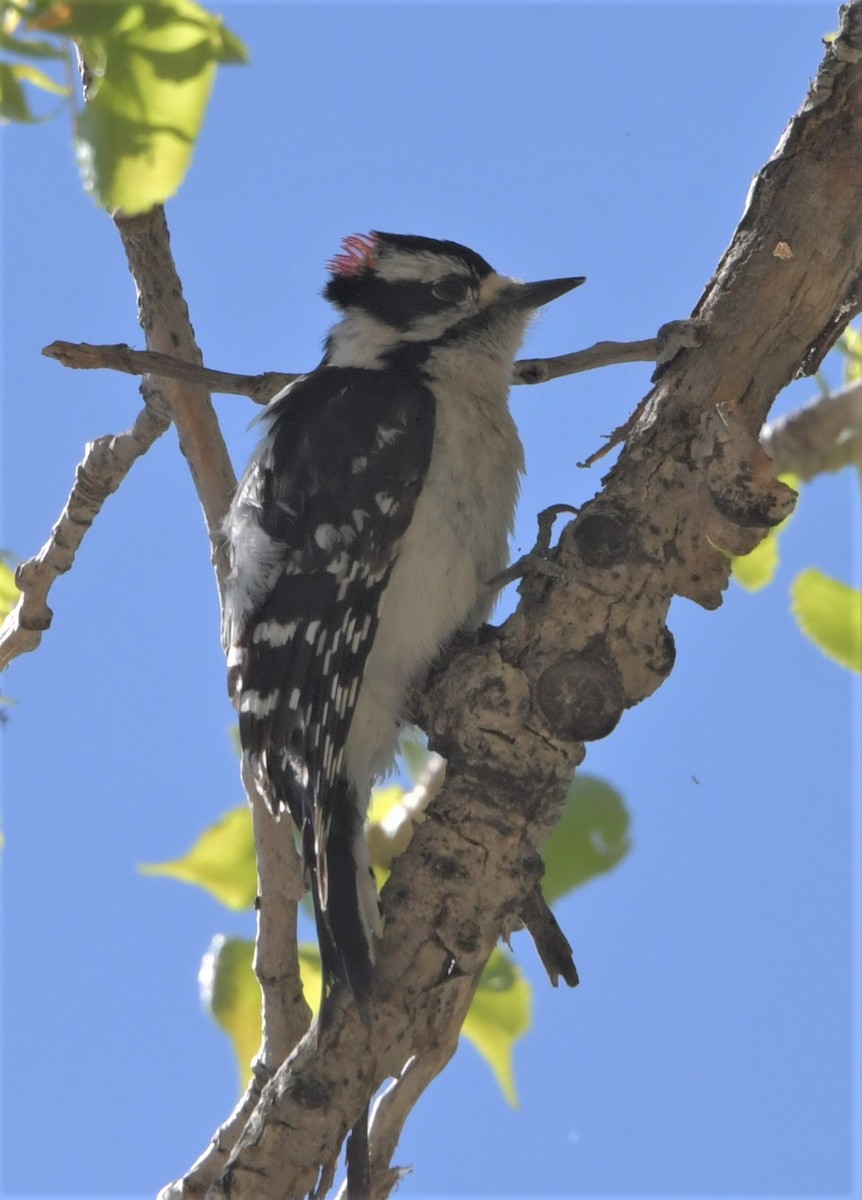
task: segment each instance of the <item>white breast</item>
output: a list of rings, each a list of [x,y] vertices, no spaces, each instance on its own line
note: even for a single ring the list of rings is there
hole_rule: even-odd
[[[495,597],[489,581],[505,568],[524,454],[507,402],[511,357],[497,353],[471,356],[466,364],[463,351],[448,361],[442,350],[435,363],[436,426],[434,444],[428,473],[381,606],[380,623],[365,673],[346,748],[346,768],[362,795],[367,795],[374,777],[390,768],[395,752],[405,692],[422,678],[432,660],[459,629],[478,627],[490,614]]]

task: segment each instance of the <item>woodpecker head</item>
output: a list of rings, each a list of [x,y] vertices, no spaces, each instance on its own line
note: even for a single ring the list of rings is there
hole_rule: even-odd
[[[478,254],[459,243],[416,236],[373,232],[367,235],[353,235],[345,239],[341,250],[328,264],[331,275],[323,294],[344,316],[328,334],[324,362],[333,365],[379,368],[390,364],[397,355],[407,354],[422,361],[436,348],[471,348],[511,361],[532,315],[538,308],[585,282],[583,276],[524,283],[499,274]]]

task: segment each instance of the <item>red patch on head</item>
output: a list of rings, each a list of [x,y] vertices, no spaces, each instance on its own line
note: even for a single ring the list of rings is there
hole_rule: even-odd
[[[354,234],[344,238],[342,244],[342,251],[333,257],[327,264],[328,270],[335,275],[356,275],[366,268],[373,267],[376,261],[377,241],[375,234]]]

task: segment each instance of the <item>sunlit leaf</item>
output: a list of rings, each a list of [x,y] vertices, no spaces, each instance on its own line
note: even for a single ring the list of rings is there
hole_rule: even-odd
[[[544,896],[549,904],[589,879],[613,869],[630,850],[628,813],[621,795],[607,783],[589,775],[578,773],[567,795],[563,816],[546,844],[543,854],[545,869],[542,885]]]
[[[143,874],[169,877],[204,888],[229,908],[240,910],[253,906],[257,893],[256,859],[252,823],[248,809],[243,806],[230,811],[200,836],[188,852],[180,858],[166,862],[142,865],[139,869]]]
[[[793,515],[792,511],[779,525],[770,530],[759,544],[747,555],[731,556],[733,579],[748,591],[758,591],[772,582],[779,565],[779,551],[778,540]],[[799,493],[801,485],[800,480],[795,475],[785,474],[779,477],[781,481]]]
[[[791,608],[800,628],[821,651],[841,665],[857,672],[862,672],[862,592],[822,573],[815,568],[808,568],[798,575],[791,586]]]
[[[513,1052],[515,1043],[531,1026],[532,995],[530,987],[518,968],[501,950],[495,949],[485,969],[462,1027],[462,1033],[474,1046],[489,1065],[508,1103],[515,1108],[518,1102],[514,1078]]]
[[[757,591],[771,583],[777,571],[779,563],[778,530],[773,527],[759,544],[749,554],[733,557],[732,562],[733,579],[748,591]]]
[[[12,68],[18,80],[28,83],[50,93],[65,96],[70,95],[70,87],[57,82],[39,68],[30,64],[17,64]]]
[[[841,337],[839,345],[846,357],[846,362],[844,376],[845,383],[850,383],[862,378],[862,330],[849,325]]]
[[[217,62],[227,65],[234,64],[247,64],[250,58],[248,50],[242,40],[224,25],[221,18],[214,18],[218,27],[219,37],[216,43]]]
[[[20,593],[14,582],[14,572],[6,563],[0,560],[0,622],[8,614],[18,601]]]
[[[176,192],[189,165],[219,63],[243,61],[244,49],[216,18],[191,0],[172,0],[168,3],[126,4],[103,0],[102,4],[75,3],[54,6],[58,14],[50,28],[83,39],[84,53],[94,75],[89,100],[77,124],[76,147],[84,182],[105,208],[129,215],[146,211]],[[60,8],[68,17],[61,20]]]
[[[382,823],[392,812],[403,798],[407,790],[403,785],[396,784],[373,788],[368,814],[368,822],[373,825]]]
[[[260,989],[253,970],[254,943],[246,939],[217,935],[212,941],[202,961],[199,973],[201,1000],[205,1009],[229,1036],[235,1055],[241,1092],[249,1082],[251,1062],[260,1047],[262,1022],[262,1005]]]
[[[322,983],[323,979],[320,954],[317,945],[310,943],[298,943],[298,951],[299,967],[304,996],[314,1016],[319,1012],[322,994]]]

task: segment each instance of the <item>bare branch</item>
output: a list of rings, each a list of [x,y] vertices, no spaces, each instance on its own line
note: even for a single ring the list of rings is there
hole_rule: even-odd
[[[109,369],[134,375],[152,374],[200,385],[215,393],[246,395],[259,404],[266,404],[285,386],[301,376],[279,372],[268,372],[251,376],[218,371],[165,354],[148,351],[134,351],[127,344],[99,345],[56,341],[42,349],[42,354],[71,369]]]
[[[140,386],[146,404],[131,430],[121,435],[107,435],[89,443],[65,507],[40,553],[19,566],[15,578],[22,595],[0,630],[0,669],[19,654],[36,648],[53,618],[46,597],[56,576],[70,569],[79,545],[107,496],[117,488],[133,463],[174,420],[204,510],[220,592],[227,572],[220,530],[236,481],[208,394],[199,385],[178,381],[157,382],[151,375]],[[115,217],[138,293],[139,315],[151,351],[176,350],[193,361],[201,361],[170,250],[169,237],[163,210],[157,209],[138,218]]]
[[[163,208],[157,207],[147,213],[133,217],[115,216],[114,221],[120,235],[137,291],[139,318],[150,351],[175,354],[179,358],[200,366],[201,356],[196,343],[181,285],[171,253],[168,229]],[[156,383],[156,376],[147,376],[141,387],[146,397],[154,390],[160,390],[169,407],[178,433],[181,449],[188,463],[204,514],[211,545],[211,555],[221,596],[227,572],[226,552],[220,531],[237,482],[208,393],[201,385],[179,380]]]
[[[775,474],[793,473],[805,481],[820,473],[837,471],[848,465],[862,466],[862,379],[837,392],[817,397],[806,406],[765,426],[761,434],[761,443],[772,460]]]
[[[248,1088],[228,1119],[216,1131],[209,1145],[181,1179],[162,1188],[158,1200],[174,1200],[179,1197],[203,1196],[225,1168],[230,1154],[260,1100],[263,1087],[308,1031],[312,1013],[305,999],[299,972],[297,948],[297,909],[304,890],[301,862],[297,853],[289,817],[273,820],[251,774],[243,763],[242,777],[247,796],[251,798],[259,887],[254,967],[262,995],[262,1040]]]
[[[117,435],[105,435],[88,444],[82,461],[76,470],[75,481],[63,510],[53,528],[49,539],[36,556],[20,564],[15,573],[15,581],[22,594],[0,629],[0,670],[18,655],[33,650],[40,644],[42,634],[51,624],[52,612],[47,602],[48,593],[56,577],[70,569],[83,538],[108,496],[116,490],[134,463],[170,425],[170,419],[164,406],[156,397],[139,414],[130,430]]]
[[[267,404],[279,390],[302,376],[298,374],[272,371],[250,376],[216,370],[166,354],[134,350],[122,343],[101,345],[55,341],[41,350],[43,354],[72,369],[108,369],[138,375],[150,373],[203,386],[213,392],[244,395],[261,404]],[[616,364],[640,361],[656,361],[661,344],[656,338],[634,342],[603,341],[585,350],[551,358],[520,360],[514,367],[513,384],[537,384],[554,378]]]
[[[635,362],[656,361],[658,354],[658,343],[655,338],[631,342],[601,341],[583,350],[554,357],[520,360],[515,363],[512,383],[517,384],[533,385],[564,376],[613,365]]]

